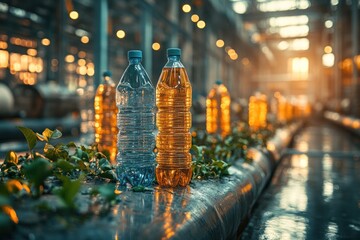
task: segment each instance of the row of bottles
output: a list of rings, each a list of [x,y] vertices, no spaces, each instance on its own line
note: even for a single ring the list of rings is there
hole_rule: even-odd
[[[185,186],[189,184],[192,175],[191,166],[192,161],[190,152],[191,144],[191,135],[190,131],[192,120],[190,109],[192,105],[192,88],[186,71],[180,60],[181,50],[177,48],[171,48],[167,50],[168,62],[164,65],[155,90],[148,75],[142,65],[142,51],[134,50],[128,52],[128,65],[116,87],[112,80],[110,72],[105,72],[103,82],[97,89],[94,103],[95,115],[95,140],[100,150],[109,152],[112,163],[116,165],[117,174],[121,185],[128,183],[133,186],[140,185],[147,186],[151,185],[155,177],[161,186]],[[230,112],[231,98],[228,90],[219,79],[209,92],[206,101],[206,131],[211,134],[220,134],[223,138],[231,133]],[[253,131],[267,127],[268,104],[267,97],[258,92],[249,98],[248,124]],[[289,117],[289,104],[285,102],[283,97],[277,93],[276,97],[277,118],[279,122],[285,122]],[[155,138],[154,132],[157,127],[158,132]],[[155,103],[157,108],[155,112]]]
[[[134,186],[140,185],[147,186],[151,185],[156,175],[159,185],[172,187],[188,185],[192,177],[190,148],[192,140],[190,130],[192,120],[190,110],[192,103],[192,88],[186,71],[180,60],[181,50],[177,48],[168,48],[167,53],[168,60],[163,68],[156,89],[156,93],[151,81],[141,63],[142,57],[142,52],[138,50],[128,51],[128,66],[124,72],[116,89],[109,73],[104,74],[104,81],[98,88],[95,99],[95,140],[100,150],[108,150],[112,160],[116,162],[116,170],[121,185],[130,184]],[[157,106],[156,121],[158,132],[155,140],[155,101]],[[157,164],[155,169],[155,142],[157,150],[156,160]]]

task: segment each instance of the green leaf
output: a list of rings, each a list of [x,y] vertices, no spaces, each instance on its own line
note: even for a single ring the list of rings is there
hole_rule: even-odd
[[[17,152],[11,151],[10,151],[6,154],[5,158],[4,163],[11,163],[9,162],[16,164],[18,164],[18,157],[16,153]]]
[[[62,135],[62,134],[59,130],[55,129],[52,133],[50,137],[52,139],[57,139],[61,137]]]
[[[117,180],[117,176],[113,170],[109,170],[104,172],[103,172],[98,175],[100,177],[112,180],[114,181]]]
[[[37,139],[36,135],[34,131],[30,129],[25,127],[17,126],[17,127],[23,134],[24,135],[28,145],[30,151],[32,151],[36,145],[37,141]]]
[[[64,172],[66,173],[71,171],[71,170],[75,169],[75,166],[69,162],[63,159],[58,160],[55,164],[55,167],[59,168]]]
[[[83,177],[80,177],[80,178],[76,180],[72,180],[68,177],[64,176],[59,176],[63,182],[63,186],[59,188],[55,191],[55,194],[62,200],[66,207],[71,208],[75,208],[74,201],[75,198],[79,191],[81,186],[81,182],[83,179]]]
[[[99,165],[101,170],[105,171],[112,170],[111,164],[110,163],[107,159],[103,158],[99,160]]]
[[[62,133],[58,130],[56,129],[53,131],[47,128],[43,131],[43,133],[41,134],[37,133],[36,135],[40,141],[44,141],[48,142],[52,139],[57,139],[61,137],[62,135]]]
[[[45,156],[53,161],[57,161],[59,159],[66,159],[68,156],[69,155],[68,148],[66,145],[60,144],[56,145],[55,147],[48,143],[46,143],[44,149]]]
[[[47,177],[51,175],[52,171],[52,165],[47,159],[36,157],[32,163],[23,166],[24,168],[24,173],[30,183],[33,183],[38,192],[36,193],[40,195],[40,186],[42,186]]]
[[[77,148],[77,146],[75,142],[68,142],[70,143],[66,144],[67,147],[72,148]]]

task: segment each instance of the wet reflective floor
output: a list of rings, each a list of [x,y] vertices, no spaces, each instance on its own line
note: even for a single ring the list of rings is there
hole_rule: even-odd
[[[287,153],[277,167],[270,183],[258,200],[250,216],[249,222],[241,235],[241,239],[360,239],[360,143],[359,138],[326,122],[312,121],[295,137],[293,147]]]

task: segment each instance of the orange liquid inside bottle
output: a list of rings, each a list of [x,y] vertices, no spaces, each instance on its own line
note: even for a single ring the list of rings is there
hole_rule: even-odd
[[[250,97],[249,102],[249,125],[252,130],[257,130],[260,128],[265,128],[267,125],[267,100],[265,95],[258,93],[253,96]]]
[[[105,76],[104,83],[100,84],[96,92],[94,103],[95,113],[95,143],[97,143],[100,151],[108,151],[110,155],[110,160],[112,164],[114,164],[117,151],[116,138],[118,130],[116,123],[117,123],[117,110],[115,98],[116,94],[116,89],[114,83],[109,76]]]
[[[158,152],[156,159],[158,164],[156,168],[156,177],[159,185],[168,187],[185,186],[189,184],[192,175],[191,162],[191,155],[189,152],[192,140],[190,130],[192,120],[190,110],[192,103],[192,89],[185,69],[179,60],[172,63],[169,56],[169,61],[162,71],[156,90],[156,104],[158,109],[156,117],[156,123],[158,130],[158,134],[156,138],[156,144]]]
[[[206,129],[208,133],[220,133],[223,137],[227,136],[230,132],[231,128],[230,127],[230,103],[231,101],[229,93],[227,89],[221,82],[222,81],[217,81],[216,85],[211,89],[208,95],[206,102]]]

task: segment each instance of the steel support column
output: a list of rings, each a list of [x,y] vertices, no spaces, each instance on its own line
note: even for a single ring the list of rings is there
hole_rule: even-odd
[[[107,34],[108,26],[108,4],[107,0],[94,0],[95,20],[94,40],[93,44],[94,48],[94,63],[95,67],[94,84],[96,89],[100,83],[102,78],[102,73],[108,69],[108,32]]]

